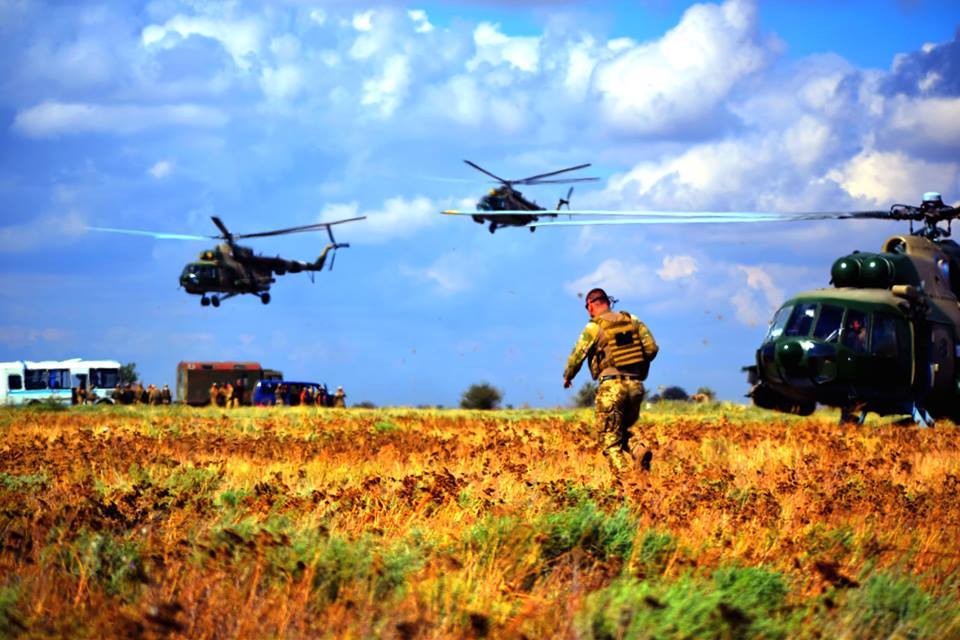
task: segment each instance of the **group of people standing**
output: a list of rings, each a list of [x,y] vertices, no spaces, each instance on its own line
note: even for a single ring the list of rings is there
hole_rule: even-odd
[[[144,387],[141,381],[115,385],[112,395],[114,403],[127,405],[138,404],[161,405],[168,405],[172,403],[172,393],[167,383],[160,388],[153,384]],[[78,393],[78,400],[83,397],[81,404],[94,404],[98,399],[92,390],[85,392],[81,389]]]
[[[246,385],[243,379],[237,379],[235,384],[227,382],[222,385],[215,381],[210,388],[210,405],[226,408],[233,408],[250,403],[247,394]]]

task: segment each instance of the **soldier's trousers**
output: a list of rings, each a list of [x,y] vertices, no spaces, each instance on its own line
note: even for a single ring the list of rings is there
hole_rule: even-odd
[[[630,466],[631,462],[629,440],[631,436],[630,429],[638,419],[645,390],[641,381],[634,379],[612,379],[600,382],[596,395],[595,403],[597,424],[602,450],[614,472],[618,474]]]

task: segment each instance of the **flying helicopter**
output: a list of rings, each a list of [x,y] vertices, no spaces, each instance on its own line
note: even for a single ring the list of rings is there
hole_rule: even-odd
[[[470,215],[477,224],[489,223],[489,232],[494,233],[499,227],[514,226],[527,226],[543,217],[555,217],[565,204],[569,210],[569,203],[573,190],[572,186],[564,197],[560,198],[555,212],[550,212],[535,202],[523,197],[522,193],[513,187],[517,185],[562,184],[596,181],[597,177],[565,178],[551,178],[560,174],[592,166],[588,163],[514,180],[506,180],[481,167],[470,160],[463,160],[466,164],[501,183],[478,201],[475,211],[467,212],[449,210],[442,212],[449,215]],[[531,232],[535,230],[535,226],[530,226]]]
[[[86,227],[90,230],[150,236],[158,239],[199,240],[217,239],[224,241],[200,253],[198,259],[184,266],[179,279],[180,284],[189,294],[200,295],[200,305],[219,307],[222,301],[241,294],[256,295],[265,306],[271,299],[269,291],[277,276],[293,273],[314,272],[323,270],[328,255],[330,259],[329,270],[333,268],[337,249],[347,248],[350,244],[336,242],[331,228],[335,225],[362,220],[366,216],[253,233],[237,234],[230,232],[219,217],[211,215],[211,220],[221,233],[217,235],[206,236],[98,227]],[[237,244],[235,240],[317,231],[326,230],[330,241],[315,261],[306,262],[256,254],[250,248]]]
[[[889,237],[878,252],[855,252],[837,259],[831,267],[831,287],[800,293],[785,302],[776,313],[756,356],[756,363],[746,368],[752,388],[748,394],[757,406],[808,416],[818,403],[841,408],[841,423],[862,424],[868,410],[882,415],[909,414],[917,424],[932,425],[935,419],[948,418],[960,423],[960,302],[960,245],[949,239],[952,221],[960,217],[960,209],[945,205],[939,193],[927,192],[920,206],[894,204],[889,211],[867,211],[831,216],[910,221],[910,233]]]

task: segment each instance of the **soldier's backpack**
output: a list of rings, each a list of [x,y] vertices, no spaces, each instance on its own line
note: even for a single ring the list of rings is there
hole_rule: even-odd
[[[605,338],[603,350],[605,363],[600,366],[612,366],[622,369],[633,365],[648,364],[656,357],[659,349],[651,333],[644,323],[639,321],[635,322],[625,311],[612,314],[604,314],[593,319],[598,325]]]

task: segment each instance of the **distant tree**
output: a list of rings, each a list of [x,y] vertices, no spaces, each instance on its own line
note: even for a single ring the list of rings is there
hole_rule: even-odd
[[[119,370],[119,381],[122,385],[128,383],[133,384],[139,380],[139,375],[136,369],[136,362],[129,362],[121,366]]]
[[[500,404],[503,396],[502,392],[488,383],[472,384],[461,396],[460,407],[466,409],[476,409],[489,410],[497,408]]]
[[[714,401],[716,398],[716,392],[712,389],[708,387],[699,387],[696,392],[696,393],[706,397],[710,401]]]
[[[356,408],[373,409],[377,407],[373,402],[369,401],[361,401],[363,402],[355,403],[353,406]]]
[[[661,395],[663,400],[676,400],[685,401],[689,400],[689,396],[683,388],[678,386],[671,386],[664,389]]]
[[[584,383],[576,393],[573,400],[574,407],[586,408],[594,406],[596,394],[598,387],[597,383],[590,381]]]

